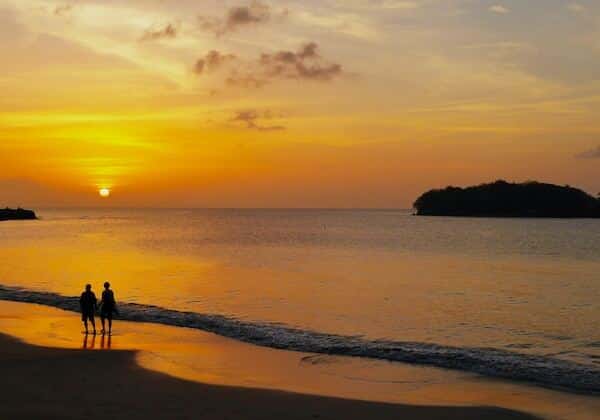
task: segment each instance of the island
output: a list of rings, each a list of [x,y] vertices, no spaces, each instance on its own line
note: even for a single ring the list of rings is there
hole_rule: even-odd
[[[38,219],[34,211],[20,208],[12,209],[8,207],[4,209],[0,209],[0,221],[13,220],[33,220]]]
[[[425,216],[495,217],[567,218],[600,218],[600,200],[579,189],[568,186],[562,186],[532,181],[521,183],[511,183],[501,180],[495,182],[462,188],[450,186],[443,189],[435,189],[422,194],[413,204],[416,215]]]

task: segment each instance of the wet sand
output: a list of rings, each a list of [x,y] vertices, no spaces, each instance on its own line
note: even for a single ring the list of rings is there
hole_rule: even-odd
[[[2,374],[0,389],[0,417],[16,419],[37,418],[77,418],[96,419],[117,418],[140,419],[187,418],[225,419],[232,418],[261,419],[320,419],[413,418],[436,419],[531,419],[535,417],[499,408],[424,407],[348,400],[265,390],[202,384],[179,379],[160,373],[147,370],[137,365],[134,351],[94,352],[31,346],[5,335],[0,335],[0,367]]]
[[[327,356],[275,350],[249,345],[201,331],[141,323],[116,322],[116,335],[110,337],[80,335],[81,324],[76,314],[44,306],[0,301],[0,366],[4,375],[0,390],[0,418],[97,418],[107,411],[111,418],[335,418],[534,418],[528,412],[544,418],[594,418],[600,410],[598,399],[539,389],[504,381],[490,381],[480,377],[452,371],[352,358]]]

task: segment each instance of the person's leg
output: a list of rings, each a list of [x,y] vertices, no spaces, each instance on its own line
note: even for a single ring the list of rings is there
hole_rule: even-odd
[[[108,317],[109,329],[109,334],[111,334],[112,330],[112,315],[111,313]]]
[[[105,332],[105,318],[103,314],[101,314],[101,320],[102,328],[101,333],[104,334]]]
[[[83,319],[84,324],[85,328],[85,333],[88,334],[88,326],[87,317],[84,316]]]
[[[93,314],[90,317],[90,321],[92,325],[93,329],[93,334],[97,334],[96,333],[95,318]]]

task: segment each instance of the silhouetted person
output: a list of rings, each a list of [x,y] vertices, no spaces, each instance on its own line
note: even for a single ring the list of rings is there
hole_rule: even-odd
[[[108,319],[108,333],[111,334],[112,330],[112,321],[113,313],[117,312],[116,303],[113,291],[110,288],[110,283],[105,281],[104,285],[104,289],[105,289],[102,293],[102,298],[100,304],[100,313],[102,325],[102,334],[106,333],[105,326],[105,320]]]
[[[85,287],[85,291],[81,294],[80,301],[80,307],[82,316],[82,320],[84,324],[85,328],[85,333],[88,334],[88,319],[91,323],[93,328],[93,334],[96,334],[95,320],[94,315],[97,308],[97,300],[95,294],[91,290],[91,285],[87,284]]]

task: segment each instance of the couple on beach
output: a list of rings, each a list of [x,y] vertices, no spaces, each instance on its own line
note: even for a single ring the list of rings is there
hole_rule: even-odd
[[[100,303],[97,303],[96,295],[92,292],[90,283],[85,286],[85,291],[81,294],[80,303],[82,318],[85,328],[85,334],[89,334],[88,327],[88,319],[91,323],[93,328],[93,334],[96,334],[95,317],[95,313],[99,307],[102,325],[101,333],[105,335],[105,320],[108,319],[108,334],[110,335],[112,331],[112,323],[113,313],[118,313],[116,305],[116,301],[113,292],[110,288],[110,282],[105,282]]]

